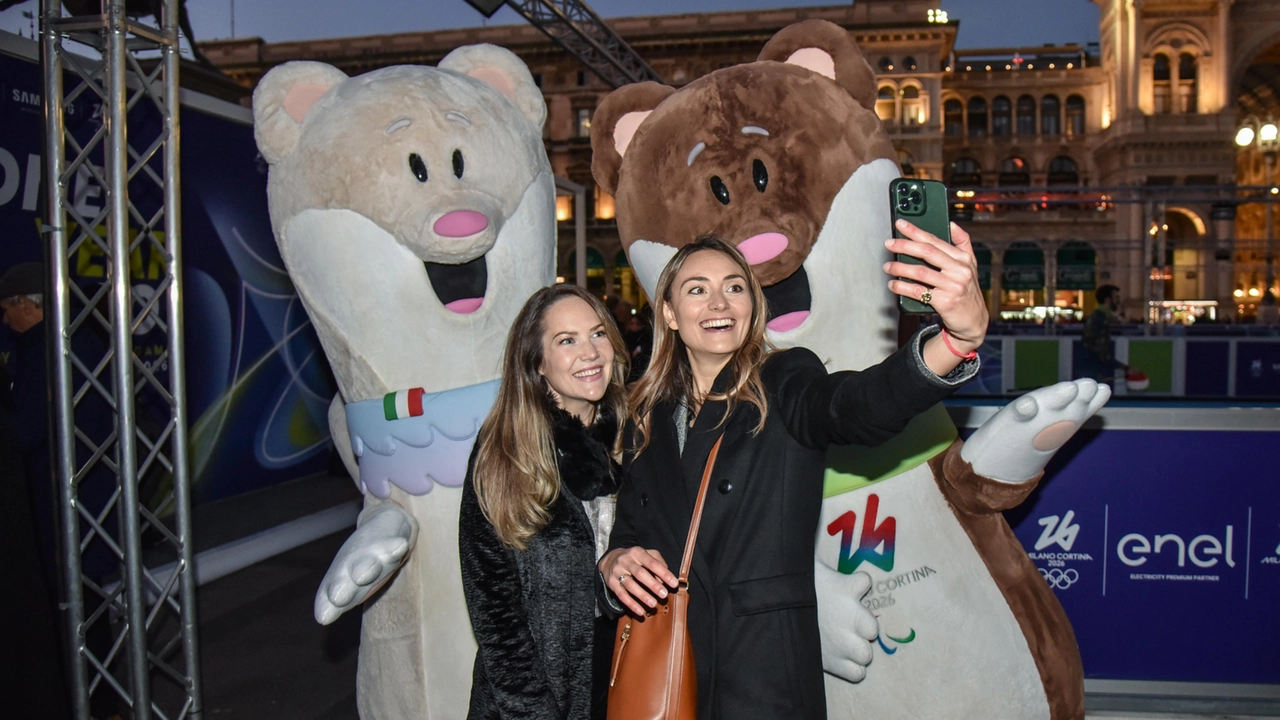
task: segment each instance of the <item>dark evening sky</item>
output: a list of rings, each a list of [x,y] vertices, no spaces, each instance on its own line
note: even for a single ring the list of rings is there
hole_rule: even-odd
[[[232,19],[234,7],[234,37],[259,36],[268,41],[299,40],[477,26],[486,20],[463,0],[186,0],[195,33],[202,38],[225,38],[233,36]],[[1098,40],[1098,6],[1088,0],[942,0],[941,7],[960,23],[958,48],[1025,47],[1094,41]],[[838,3],[809,0],[591,0],[590,4],[602,18],[725,10],[812,6]],[[33,0],[0,14],[0,29],[30,35],[30,22],[22,13],[38,11],[38,2]],[[510,24],[523,22],[515,12],[504,7],[487,23]]]

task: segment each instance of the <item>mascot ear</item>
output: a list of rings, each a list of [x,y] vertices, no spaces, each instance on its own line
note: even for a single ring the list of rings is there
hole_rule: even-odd
[[[644,82],[624,86],[606,96],[594,113],[591,126],[592,171],[597,184],[610,194],[616,191],[623,156],[640,125],[661,102],[675,92],[674,88],[654,82]]]
[[[504,48],[489,44],[479,44],[456,48],[438,63],[439,68],[467,75],[496,89],[511,101],[529,121],[538,133],[542,132],[547,113],[545,101],[526,65],[512,52]]]
[[[877,93],[874,73],[848,31],[830,22],[822,20],[809,20],[786,27],[773,36],[761,51],[759,61],[776,61],[803,67],[832,79],[865,108],[873,110]]]
[[[269,164],[275,164],[287,157],[298,141],[304,119],[315,104],[333,87],[346,80],[348,76],[333,66],[318,62],[294,61],[277,66],[264,76],[253,93],[253,106],[255,138],[260,151]]]

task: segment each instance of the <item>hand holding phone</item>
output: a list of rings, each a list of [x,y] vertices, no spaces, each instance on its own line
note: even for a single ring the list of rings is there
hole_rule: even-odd
[[[896,220],[903,219],[932,234],[944,242],[951,243],[950,226],[946,186],[939,181],[899,178],[891,182],[889,191],[895,238],[904,238],[896,226]],[[898,296],[901,310],[908,313],[930,313],[934,310],[930,305],[909,297]],[[897,260],[905,263],[925,265],[925,261],[899,252]]]

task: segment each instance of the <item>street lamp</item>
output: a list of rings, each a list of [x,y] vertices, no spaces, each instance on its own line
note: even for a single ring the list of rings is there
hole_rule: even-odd
[[[1253,116],[1246,118],[1239,128],[1235,138],[1236,144],[1242,148],[1252,146],[1264,154],[1265,166],[1265,183],[1268,195],[1274,195],[1273,172],[1277,153],[1280,149],[1280,129],[1269,114],[1265,122]],[[1265,291],[1269,291],[1275,284],[1273,253],[1273,198],[1265,197],[1265,261],[1266,265],[1265,282]]]

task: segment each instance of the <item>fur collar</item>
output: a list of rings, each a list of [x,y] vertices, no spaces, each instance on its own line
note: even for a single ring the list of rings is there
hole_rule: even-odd
[[[617,432],[617,421],[610,409],[602,405],[598,411],[596,421],[587,428],[573,415],[557,407],[551,409],[553,438],[557,452],[558,466],[562,487],[579,500],[589,501],[603,495],[611,495],[617,493],[619,468],[612,458],[611,452]]]

